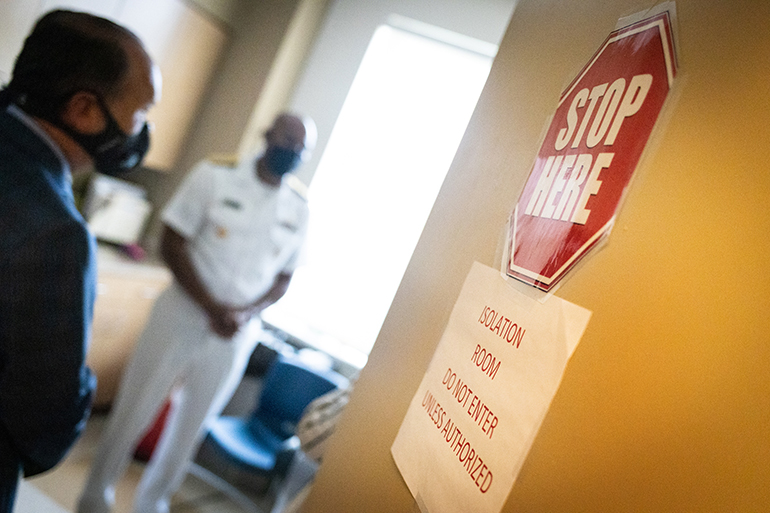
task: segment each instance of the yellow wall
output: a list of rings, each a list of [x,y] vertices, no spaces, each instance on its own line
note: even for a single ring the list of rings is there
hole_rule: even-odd
[[[567,281],[556,294],[595,312],[503,511],[592,512],[770,511],[770,243],[770,123],[770,1],[678,0],[680,74],[677,92],[654,144],[639,168],[608,244]],[[520,0],[502,44],[486,88],[376,344],[305,507],[304,512],[416,512],[415,505],[390,456],[390,448],[410,400],[428,364],[469,267],[474,259],[493,267],[500,232],[529,172],[543,129],[562,88],[587,61],[620,17],[651,7],[655,2],[632,0]]]

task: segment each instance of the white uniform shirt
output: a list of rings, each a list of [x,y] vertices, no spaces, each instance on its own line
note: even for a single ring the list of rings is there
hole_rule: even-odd
[[[242,306],[254,301],[268,290],[279,272],[293,272],[307,229],[308,209],[306,200],[285,181],[278,187],[270,187],[259,180],[254,169],[254,160],[247,160],[235,168],[219,166],[209,162],[202,162],[193,169],[164,210],[162,218],[165,223],[187,239],[193,263],[207,289],[218,301],[235,306]]]

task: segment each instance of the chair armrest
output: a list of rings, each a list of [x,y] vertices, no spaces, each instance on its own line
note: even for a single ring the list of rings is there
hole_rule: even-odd
[[[300,450],[300,443],[299,439],[296,435],[290,437],[283,442],[280,450],[276,456],[275,473],[281,477],[285,476],[292,461],[295,455]]]
[[[292,452],[292,453],[300,448],[300,439],[295,435],[290,437],[283,441],[280,452]]]

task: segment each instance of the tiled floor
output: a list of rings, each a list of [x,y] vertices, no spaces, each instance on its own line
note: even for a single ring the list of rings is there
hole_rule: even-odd
[[[26,481],[68,511],[73,511],[90,467],[90,462],[104,423],[104,415],[95,414],[91,418],[84,434],[64,461],[52,471]],[[229,499],[226,495],[193,476],[188,475],[180,489],[173,497],[170,513],[244,513],[245,510]],[[144,465],[134,460],[118,485],[116,491],[117,504],[113,513],[130,513],[135,488],[139,481]],[[273,499],[268,495],[264,497],[253,497],[256,505],[266,513],[270,511]]]

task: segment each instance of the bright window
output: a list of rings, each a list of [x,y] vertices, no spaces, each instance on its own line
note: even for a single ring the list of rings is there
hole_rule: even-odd
[[[377,336],[488,75],[495,46],[484,54],[385,24],[376,30],[337,120],[310,187],[311,217],[305,266],[298,269],[285,297],[264,313],[265,320],[292,335],[357,366],[363,366]]]

